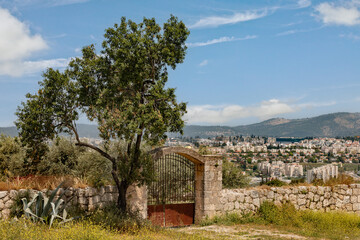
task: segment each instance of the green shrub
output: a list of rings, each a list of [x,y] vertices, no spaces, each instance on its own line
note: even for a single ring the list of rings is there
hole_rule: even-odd
[[[24,168],[24,162],[26,151],[21,145],[20,140],[15,137],[15,138],[3,135],[0,135],[0,176],[12,177],[23,174],[27,171]]]
[[[23,192],[18,192],[18,193],[14,199],[13,201],[14,201],[10,209],[10,217],[12,218],[16,217],[19,218],[24,215],[24,212],[22,199],[26,198],[25,199],[29,202],[30,202],[30,192],[31,191],[27,190]]]
[[[76,176],[85,179],[93,186],[97,188],[112,183],[113,181],[111,174],[111,162],[107,159],[103,157],[98,153],[92,151],[88,151],[81,154],[78,159],[78,163],[75,172]]]
[[[305,183],[305,178],[300,178],[296,179],[291,179],[291,181],[290,185],[296,185],[300,184]]]
[[[222,180],[223,188],[243,188],[249,186],[250,179],[247,176],[243,175],[241,169],[235,164],[227,160],[223,160],[222,171]]]
[[[75,175],[75,170],[78,164],[78,158],[85,150],[82,148],[80,148],[65,138],[57,138],[50,146],[48,151],[42,159],[38,165],[38,172],[43,175]]]
[[[274,179],[270,181],[265,183],[265,185],[276,187],[279,187],[287,185],[286,183],[278,179]]]
[[[66,205],[63,199],[60,199],[65,195],[66,190],[56,198],[55,197],[60,188],[64,184],[62,183],[53,191],[49,197],[44,196],[42,192],[37,192],[29,203],[27,198],[22,198],[24,212],[25,216],[31,220],[36,223],[41,222],[39,223],[47,224],[51,227],[55,219],[60,219],[62,223],[65,223],[72,220],[74,218],[67,218],[67,212],[65,209]]]
[[[139,229],[145,228],[154,229],[148,221],[141,218],[137,212],[123,212],[114,204],[110,204],[101,210],[99,209],[94,212],[90,217],[90,221],[97,224],[108,227],[111,229],[122,232],[135,233],[139,231]]]

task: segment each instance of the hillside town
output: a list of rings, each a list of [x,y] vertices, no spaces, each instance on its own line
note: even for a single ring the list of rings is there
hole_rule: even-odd
[[[166,146],[181,146],[196,149],[203,154],[220,155],[232,162],[237,163],[239,167],[243,170],[243,174],[250,176],[253,184],[258,184],[266,179],[280,179],[288,183],[293,179],[303,179],[310,182],[317,178],[325,180],[329,178],[338,176],[339,171],[348,173],[353,177],[357,178],[360,173],[360,144],[358,139],[336,138],[282,138],[251,136],[219,136],[212,138],[176,138],[168,139]]]

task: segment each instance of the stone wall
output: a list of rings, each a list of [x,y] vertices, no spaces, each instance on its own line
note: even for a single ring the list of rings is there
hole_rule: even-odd
[[[216,209],[216,215],[235,212],[242,213],[255,212],[264,201],[270,201],[279,204],[289,201],[294,205],[296,209],[305,210],[305,209],[325,211],[339,210],[343,211],[360,213],[360,184],[351,184],[350,186],[346,185],[339,185],[332,187],[301,186],[295,187],[279,187],[252,189],[223,189],[221,192],[219,202]]]
[[[90,187],[82,189],[68,188],[63,197],[64,201],[70,201],[70,205],[78,205],[83,209],[87,211],[92,211],[99,207],[100,209],[109,204],[117,201],[118,196],[118,192],[116,186],[106,186],[98,189]],[[127,192],[127,199],[129,209],[134,210],[139,212],[139,215],[145,218],[147,209],[147,194],[146,187],[142,187],[130,186]],[[8,218],[10,213],[10,209],[19,192],[22,196],[28,190],[22,189],[17,191],[16,190],[6,191],[0,191],[0,218]],[[38,191],[34,190],[29,190],[31,198]],[[64,189],[59,189],[58,196],[64,192]],[[51,194],[46,189],[40,192]]]

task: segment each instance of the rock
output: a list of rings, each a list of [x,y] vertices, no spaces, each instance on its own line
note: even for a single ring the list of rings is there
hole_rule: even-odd
[[[269,191],[267,195],[267,198],[270,199],[274,199],[274,194],[275,196],[274,191]]]
[[[2,212],[2,217],[6,219],[10,218],[10,209],[3,209]]]
[[[243,203],[245,199],[244,195],[245,194],[241,193],[237,195],[237,201],[241,203]]]
[[[18,194],[19,193],[15,190],[11,190],[9,194],[10,199],[15,199]]]
[[[8,192],[6,191],[0,191],[0,199],[2,199],[8,195]]]
[[[88,205],[96,205],[99,201],[100,203],[100,196],[91,196],[93,197],[89,197],[88,203],[90,204]]]
[[[5,209],[10,208],[11,208],[12,204],[13,206],[14,201],[12,200],[8,200],[5,204]]]

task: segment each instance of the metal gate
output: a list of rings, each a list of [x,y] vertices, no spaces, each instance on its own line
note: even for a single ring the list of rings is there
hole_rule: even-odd
[[[180,155],[172,153],[155,160],[154,165],[154,171],[156,179],[148,188],[148,217],[154,225],[164,226],[168,227],[173,226],[182,226],[194,224],[195,200],[195,178],[194,163]]]

